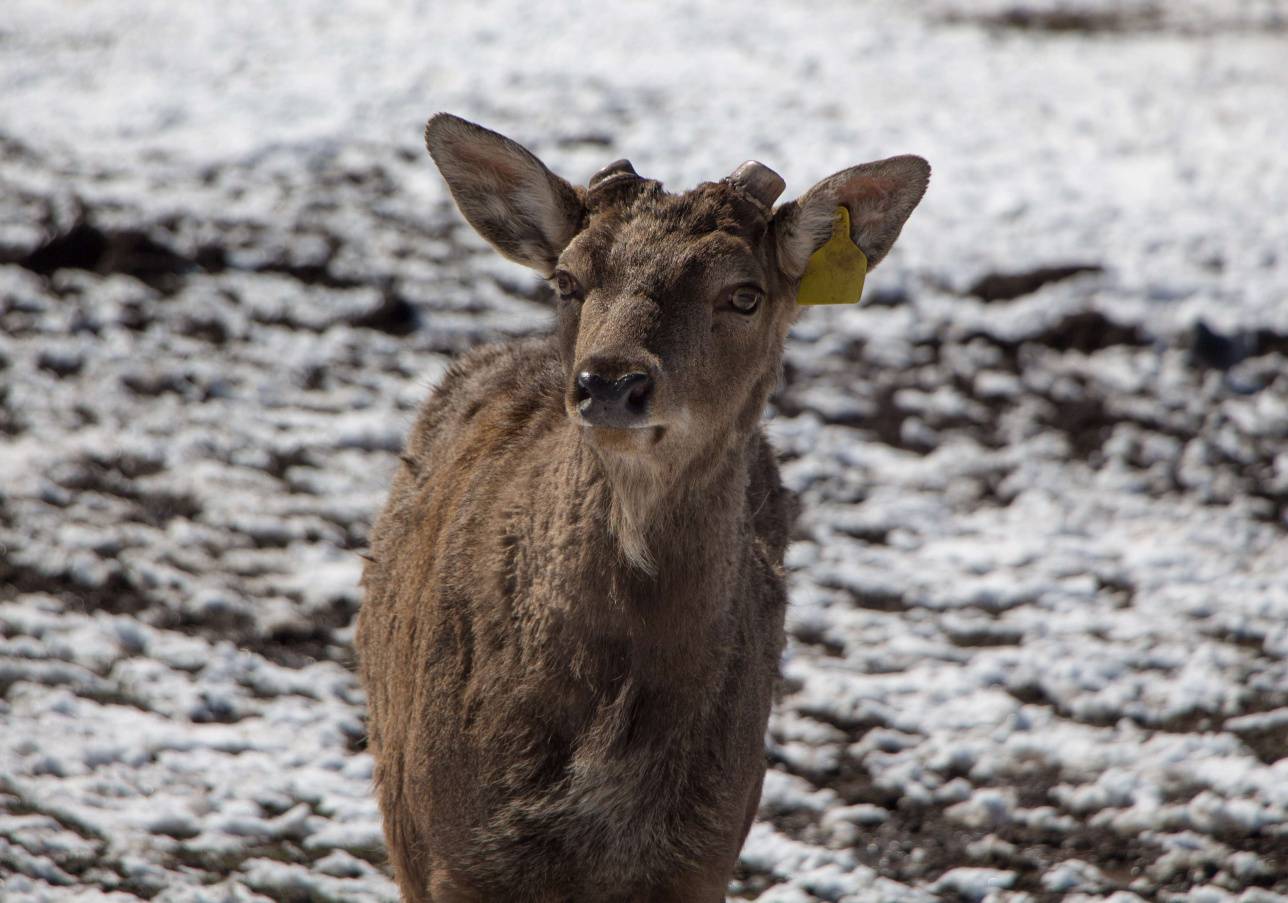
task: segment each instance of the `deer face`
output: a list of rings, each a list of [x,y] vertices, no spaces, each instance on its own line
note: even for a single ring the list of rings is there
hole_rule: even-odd
[[[772,210],[783,181],[761,164],[747,163],[727,179],[680,194],[666,194],[657,182],[639,177],[623,160],[593,176],[589,188],[573,188],[515,142],[455,117],[439,114],[427,126],[427,144],[465,218],[505,256],[536,269],[550,280],[558,298],[559,337],[566,371],[565,409],[569,418],[604,455],[673,469],[704,455],[715,455],[753,430],[778,375],[785,335],[796,314],[795,290],[809,256],[830,236],[835,209],[843,203],[850,209],[853,237],[874,267],[888,251],[925,189],[930,167],[917,157],[900,157],[843,171],[820,183],[799,200]]]
[[[708,184],[681,195],[666,195],[656,182],[620,175],[585,192],[586,223],[559,256],[552,279],[558,298],[561,345],[567,368],[565,407],[569,416],[601,450],[621,454],[654,453],[672,460],[677,452],[696,453],[753,428],[778,373],[784,335],[791,320],[792,302],[779,274],[765,209],[732,184]]]

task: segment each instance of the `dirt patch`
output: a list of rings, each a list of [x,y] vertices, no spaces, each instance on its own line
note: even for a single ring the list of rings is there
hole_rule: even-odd
[[[1090,35],[1113,34],[1157,28],[1162,21],[1161,12],[1153,7],[1135,10],[1039,9],[1018,6],[992,13],[953,17],[952,21],[969,21],[989,28],[1058,34]]]
[[[53,237],[16,263],[33,272],[48,276],[61,269],[80,269],[105,274],[120,273],[132,276],[154,287],[165,289],[173,288],[179,278],[198,269],[196,262],[140,230],[103,228],[84,218],[65,232]]]
[[[6,385],[0,385],[0,436],[16,437],[25,432],[28,426],[26,418],[17,410],[13,406],[10,399],[10,387]]]
[[[118,571],[110,574],[100,585],[87,585],[69,571],[47,573],[37,568],[6,557],[0,559],[0,600],[9,601],[26,594],[46,594],[69,603],[73,608],[84,611],[104,611],[116,614],[135,614],[146,611],[160,604],[150,593],[126,572]]]
[[[1065,353],[1073,351],[1086,354],[1121,346],[1140,348],[1153,345],[1155,340],[1137,325],[1115,321],[1099,310],[1087,309],[1072,312],[1050,323],[1039,326],[1029,333],[1012,338],[1002,338],[989,332],[973,332],[962,338],[962,343],[978,340],[994,345],[1004,352],[1016,371],[1023,365],[1015,356],[1024,345],[1035,345]]]
[[[203,510],[200,503],[192,494],[140,487],[136,480],[144,474],[138,468],[148,469],[161,466],[153,462],[126,458],[113,465],[93,459],[81,459],[56,481],[61,487],[74,492],[97,492],[123,499],[130,504],[129,519],[155,527],[161,527],[177,517],[195,521]]]
[[[893,613],[908,611],[910,607],[904,595],[898,591],[879,589],[866,589],[858,590],[844,583],[823,576],[818,579],[819,586],[837,590],[845,594],[852,605],[857,608],[873,611]]]
[[[1288,30],[1288,22],[1273,4],[1266,4],[1264,9],[1236,10],[1240,14],[1230,15],[1239,4],[1229,4],[1225,15],[1186,16],[1187,9],[1177,10],[1161,3],[1142,4],[1133,8],[1131,4],[1105,5],[1099,9],[1077,8],[1078,4],[1038,5],[1020,2],[998,9],[975,11],[969,9],[951,12],[939,19],[949,24],[979,26],[996,33],[1072,39],[1087,38],[1108,40],[1144,33],[1174,34],[1189,37],[1210,37],[1214,34],[1278,34]]]
[[[1015,273],[990,273],[980,278],[968,288],[967,293],[987,302],[1010,300],[1031,294],[1046,285],[1080,275],[1103,272],[1103,267],[1093,264],[1071,264],[1066,265],[1042,267]]]
[[[374,330],[397,336],[406,336],[415,331],[419,324],[419,316],[415,309],[407,300],[390,289],[386,289],[379,304],[367,312],[359,315],[349,321],[352,326]]]

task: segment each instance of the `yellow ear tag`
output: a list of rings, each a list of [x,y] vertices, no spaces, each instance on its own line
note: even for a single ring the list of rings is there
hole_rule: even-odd
[[[841,205],[834,214],[832,236],[811,255],[799,285],[797,303],[803,305],[852,304],[860,301],[867,268],[867,256],[851,239],[849,210]]]

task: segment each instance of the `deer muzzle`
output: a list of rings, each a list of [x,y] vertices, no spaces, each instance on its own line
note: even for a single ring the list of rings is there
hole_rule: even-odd
[[[638,370],[615,376],[604,376],[592,369],[582,369],[576,376],[574,390],[575,407],[583,422],[589,426],[622,429],[642,428],[649,425],[648,418],[654,387],[654,380],[650,374]]]

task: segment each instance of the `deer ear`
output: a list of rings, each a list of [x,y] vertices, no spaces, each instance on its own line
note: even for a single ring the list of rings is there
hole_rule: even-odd
[[[442,174],[461,213],[474,229],[504,256],[549,276],[553,273],[559,255],[579,229],[584,211],[578,193],[569,183],[549,171],[530,151],[504,136],[453,115],[440,113],[429,119],[425,134],[427,149]]]
[[[801,277],[811,255],[831,237],[835,212],[840,205],[848,208],[851,226],[851,237],[866,256],[869,269],[876,266],[890,250],[908,217],[924,195],[930,175],[930,165],[919,156],[905,155],[851,167],[822,180],[797,200],[778,208],[773,221],[781,268],[792,279]]]

